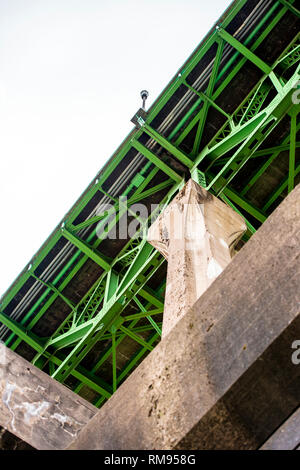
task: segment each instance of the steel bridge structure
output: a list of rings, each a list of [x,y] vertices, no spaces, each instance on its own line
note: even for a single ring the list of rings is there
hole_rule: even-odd
[[[133,118],[134,128],[1,299],[0,314],[0,338],[7,346],[98,407],[102,406],[160,340],[166,276],[166,260],[144,239],[147,228],[159,212],[163,210],[190,177],[245,217],[248,229],[240,244],[241,248],[300,180],[299,135],[300,82],[299,69],[300,48],[299,27],[300,13],[294,0],[236,0],[229,7],[170,82],[147,112],[140,108]],[[124,225],[134,227],[134,234],[119,236]],[[135,210],[137,204],[144,204],[148,211],[147,217]]]

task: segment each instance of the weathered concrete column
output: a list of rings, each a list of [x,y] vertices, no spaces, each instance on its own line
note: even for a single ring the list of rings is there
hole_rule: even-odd
[[[0,425],[35,448],[42,450],[57,450],[66,448],[86,423],[96,414],[97,410],[93,405],[83,399],[61,384],[56,381],[8,348],[0,342]]]
[[[190,179],[171,203],[152,225],[148,233],[148,241],[168,260],[167,282],[165,300],[162,336],[166,336],[180,318],[182,318],[189,309],[230,262],[234,252],[234,247],[247,228],[242,217],[191,179]]]

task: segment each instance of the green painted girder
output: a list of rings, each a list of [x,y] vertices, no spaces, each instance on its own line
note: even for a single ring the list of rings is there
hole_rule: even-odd
[[[101,366],[112,354],[112,344],[101,357],[92,369],[91,374],[95,374]],[[126,337],[125,333],[120,335],[116,339],[115,347],[117,348],[122,342]],[[83,385],[82,381],[80,381],[80,382],[75,388],[73,391],[78,394]],[[130,328],[134,327],[138,320],[136,320],[132,322],[131,321]],[[105,335],[102,338],[106,336],[106,339],[110,339],[108,338],[112,335]],[[74,374],[74,370],[73,369],[72,374],[73,375]]]
[[[46,344],[44,344],[44,348],[51,346],[55,348],[56,350],[68,347],[77,342],[86,334],[93,324],[93,320],[91,319],[79,325],[75,325],[66,332],[52,338],[53,339],[48,340]],[[139,319],[152,317],[150,316],[160,314],[163,312],[163,308],[160,308],[147,311],[122,317],[122,322],[125,322]],[[140,330],[139,326],[136,331],[140,331],[147,330],[149,327],[144,327]],[[111,335],[103,335],[102,339],[107,340]],[[156,330],[156,326],[157,326],[152,325]]]
[[[290,149],[290,145],[288,144],[286,145],[281,145],[274,147],[260,150],[255,152],[252,156],[252,158],[260,157],[263,156],[267,156],[267,155],[279,152],[279,153]],[[300,146],[300,142],[296,142],[296,148],[299,148]]]
[[[231,116],[227,113],[221,108],[211,99],[204,93],[200,91],[198,91],[190,85],[185,81],[184,80],[184,85],[188,88],[195,94],[200,97],[203,101],[209,104],[222,114],[228,119],[231,120]]]
[[[152,331],[152,333],[155,328],[150,324],[145,324],[147,325],[135,326],[136,327],[129,326],[131,327],[127,326],[125,327],[130,330],[133,333],[140,333],[145,332]],[[116,338],[118,338],[124,334],[123,330],[122,331],[121,326],[124,324],[120,324],[116,329],[115,334]],[[111,339],[112,337],[112,333],[110,332],[105,334],[100,338],[100,341],[106,341]],[[162,322],[158,322],[157,325],[160,329],[162,325]],[[128,334],[126,333],[125,333],[126,336]]]
[[[105,292],[105,281],[107,274],[103,273],[97,281],[88,292],[81,300],[78,304],[70,313],[53,334],[51,339],[55,338],[67,331],[91,319],[95,314],[99,308],[103,300]]]
[[[154,251],[152,246],[146,243],[141,249],[134,264],[129,268],[127,273],[120,283],[118,290],[110,300],[104,305],[99,313],[93,320],[91,326],[88,331],[76,345],[73,350],[54,373],[53,378],[63,383],[71,372],[81,361],[105,332],[106,330],[110,328],[132,298],[147,281],[149,278],[149,273],[147,278],[141,279],[142,272],[146,270],[152,265],[152,276],[164,260],[158,261],[158,254]],[[139,284],[134,289],[134,283],[139,277]]]
[[[214,186],[213,189],[216,194],[220,193],[220,198],[225,195],[227,197],[234,203],[236,204],[261,223],[262,223],[266,220],[267,216],[264,212],[259,209],[249,202],[246,198],[241,196],[234,190],[228,186],[226,187],[220,192],[221,189],[224,185],[226,181],[222,176]]]
[[[100,358],[96,363],[92,369],[92,373],[96,373],[104,362],[111,356],[112,352],[112,344]],[[115,347],[117,348],[127,336],[127,335],[121,332],[116,331],[116,340]],[[132,330],[140,330],[142,327],[136,327],[136,325],[141,318],[137,318],[132,320],[128,328]],[[157,297],[160,297],[160,292],[166,287],[164,282],[158,291],[151,294],[151,299],[156,301]],[[130,361],[130,362],[126,368],[128,372],[134,367],[135,363],[134,361]],[[83,385],[81,381],[74,390],[75,393],[79,393]],[[149,302],[145,306],[146,310],[150,310],[152,308],[153,302]],[[97,401],[95,406],[100,406],[103,402],[101,398]],[[146,348],[142,348],[142,355],[144,355],[147,350]],[[109,339],[109,334],[107,335],[103,335],[102,339],[104,338]],[[148,341],[151,346],[154,339]],[[163,302],[161,302],[162,308],[159,310],[163,311]],[[143,289],[139,290],[139,294],[140,296]],[[116,382],[119,383],[119,377]]]
[[[195,167],[205,158],[213,161],[220,157],[233,148],[239,145],[253,137],[254,132],[259,131],[269,118],[273,116],[278,120],[285,114],[286,114],[293,105],[291,95],[294,90],[294,84],[299,77],[299,66],[289,81],[282,87],[282,91],[276,95],[270,104],[251,119],[247,121],[244,125],[238,126],[234,129],[230,131],[229,135],[223,139],[221,142],[214,144],[214,138],[212,144],[208,144],[198,156],[195,160],[194,165]],[[259,143],[262,143],[262,139],[260,139]],[[227,162],[223,168],[226,168]]]
[[[81,384],[87,386],[103,396],[108,399],[112,394],[113,391],[109,384],[108,384],[99,377],[94,374],[95,373],[90,372],[80,365],[78,365],[77,368],[72,370],[72,376],[79,380]],[[60,366],[63,361],[63,359],[57,355],[59,354],[53,355],[45,350],[42,357],[46,359],[45,363],[49,362],[49,364],[52,363],[53,365]]]
[[[89,219],[75,226],[73,226],[73,230],[76,232],[81,230],[93,224],[101,221],[108,218],[110,216],[115,213],[117,209],[114,207],[110,209],[105,211],[101,214],[97,216],[92,217]]]
[[[111,269],[108,274],[105,287],[104,300],[104,304],[108,302],[112,297],[117,290],[119,282],[119,274],[113,270]]]
[[[137,202],[144,199],[157,192],[164,189],[172,184],[172,179],[163,182],[145,191],[142,190],[149,184],[151,180],[156,174],[158,170],[157,168],[154,168],[148,177],[144,179],[142,183],[138,185],[138,189],[132,197],[127,200],[128,207]],[[114,197],[108,196],[116,202],[111,209],[106,210],[101,214],[97,216],[92,217],[81,223],[74,226],[71,223],[72,230],[78,231],[95,223],[99,222],[104,219],[106,219],[111,215],[117,212],[120,208],[119,201],[116,201]],[[98,184],[98,189],[101,190]],[[136,175],[140,177],[140,174]]]
[[[105,288],[110,294],[107,293],[105,298],[105,292],[103,296],[104,287],[101,286],[105,280],[105,275],[103,275],[97,283],[90,290],[91,293],[90,298],[82,311],[78,310],[83,303],[83,301],[75,308],[65,320],[60,327],[48,341],[45,347],[52,346],[57,348],[61,348],[69,346],[80,340],[92,324],[92,318],[99,307],[103,297],[107,301],[117,289],[118,283],[118,274],[111,271],[108,273],[108,277],[113,281],[111,286],[110,282],[106,282]],[[156,306],[162,311],[163,307],[163,301],[158,298],[155,293],[150,291],[145,285],[144,288],[140,289],[139,294]],[[85,312],[89,307],[89,303],[93,303],[94,309],[90,315],[90,319],[85,321],[83,325],[79,325],[80,318],[84,316]],[[117,259],[118,263],[122,257]],[[85,298],[87,298],[89,294],[86,294]],[[95,300],[99,299],[95,305]],[[37,360],[38,356],[34,359]],[[138,246],[137,249],[141,249]]]
[[[293,5],[287,0],[279,0],[281,4],[282,3],[285,6],[293,13],[299,18],[300,18],[300,11]]]
[[[217,76],[219,69],[225,43],[221,39],[218,43],[217,51],[208,86],[206,90],[205,95],[210,99],[204,102],[202,111],[200,116],[194,143],[192,153],[194,157],[199,153],[199,149],[204,130],[204,127],[209,109],[211,102],[214,102],[212,96],[217,79]]]
[[[63,227],[61,230],[62,235],[75,246],[88,256],[91,259],[104,269],[105,271],[109,271],[111,267],[109,263],[101,256],[92,249],[88,244],[83,241],[77,236],[73,234]]]
[[[198,48],[192,53],[190,58],[179,71],[176,76],[166,88],[161,96],[154,105],[152,109],[150,110],[147,121],[151,122],[157,115],[161,110],[170,98],[177,90],[182,83],[182,82],[190,73],[208,51],[214,43],[216,41],[218,41],[217,32],[215,29],[203,42],[200,48]],[[225,29],[229,25],[232,20],[238,13],[248,0],[240,0],[232,6],[231,10],[222,21],[222,25]]]
[[[21,321],[20,323],[23,325],[28,323],[27,328],[31,330],[53,303],[58,296],[57,292],[53,294],[43,305],[42,302],[52,290],[48,288],[40,297],[34,305]],[[59,289],[63,290],[68,284],[78,270],[83,266],[85,262],[88,257],[81,259],[74,268],[71,272],[61,284]],[[52,283],[54,285],[58,282],[67,270],[69,269],[80,254],[79,250],[65,266],[62,270],[56,277]],[[10,343],[14,338],[14,334],[7,340],[6,345],[9,346],[14,351],[21,342],[20,338],[17,338],[11,346]],[[42,308],[36,313],[36,309],[42,304]],[[30,321],[28,324],[29,319]]]
[[[226,181],[220,191],[225,188],[238,172],[242,168],[252,155],[272,131],[284,116],[295,106],[292,101],[293,84],[299,77],[299,65],[294,74],[283,88],[283,92],[277,95],[267,108],[260,112],[258,116],[254,118],[256,125],[250,134],[225,164],[218,173],[208,185],[207,190],[215,184],[215,183],[226,170],[231,169],[231,174],[226,179]],[[242,154],[243,156],[242,160],[237,165],[235,160]],[[232,163],[236,164],[235,168],[232,168]],[[251,119],[247,124],[253,123]]]
[[[222,156],[227,152],[243,142],[256,130],[260,128],[260,125],[265,117],[263,113],[245,123],[243,126],[237,127],[230,132],[230,134],[219,143],[218,143],[211,148],[208,146],[202,151],[196,159],[194,165],[196,166],[205,158],[213,161],[218,158]]]
[[[148,316],[146,317],[151,325],[160,336],[162,336],[162,324],[160,325],[154,321],[154,319],[150,316]]]
[[[243,141],[251,130],[252,123],[254,122],[272,86],[266,84],[264,79],[255,86],[253,91],[248,95],[233,114],[226,122],[207,146],[203,150],[196,159],[195,163],[199,163],[206,157],[212,159],[210,155],[210,150],[213,148],[217,150],[216,157],[218,157]],[[236,123],[233,129],[233,122],[237,122]]]
[[[120,330],[132,339],[137,342],[150,351],[153,350],[153,347],[147,344],[147,342],[145,341],[138,335],[133,331],[127,328],[123,325],[121,325],[120,328]]]
[[[278,156],[281,152],[284,147],[287,151],[288,150],[290,149],[290,145],[285,145],[286,143],[290,141],[290,137],[288,135],[283,141],[282,145],[281,146],[275,147],[271,155],[267,160],[267,161],[263,163],[251,178],[240,192],[240,196],[244,196],[249,190],[263,174],[266,170],[271,164]],[[300,129],[300,122],[296,129],[296,131]],[[295,149],[296,147],[296,142],[295,144]]]
[[[236,113],[234,115],[235,119],[239,118],[238,124],[241,125],[248,121],[250,119],[254,117],[260,111],[272,88],[272,85],[268,83],[265,78],[259,85],[257,89],[249,101],[246,101],[245,105],[242,107],[240,112]],[[241,118],[239,115],[241,111],[242,112]]]
[[[278,198],[282,193],[288,186],[288,183],[289,177],[285,178],[276,190],[274,191],[265,204],[262,209],[265,213],[269,208]],[[295,169],[294,176],[296,177],[300,172],[300,165],[298,165]]]
[[[264,158],[262,157],[267,157],[268,155],[277,153],[278,151],[278,156],[281,152],[285,151],[289,151],[290,147],[289,143],[286,145],[281,145],[274,147],[266,149],[259,150],[255,152],[251,155],[251,159],[257,158],[262,159]],[[229,158],[229,157],[225,158],[221,158],[217,160],[214,164],[216,166],[221,166],[227,162]],[[295,147],[297,148],[295,149],[300,148],[300,143],[296,141]],[[236,160],[239,161],[239,159]]]
[[[279,57],[276,62],[276,66],[280,64],[281,72],[287,70],[298,61],[299,61],[300,43],[300,32],[296,37]]]
[[[20,324],[26,324],[31,317],[32,319],[26,328],[31,329],[39,320],[56,299],[58,295],[57,292],[53,294],[42,307],[40,311],[36,314],[36,310],[50,292],[50,289],[47,289],[22,320]],[[61,284],[60,289],[62,290],[67,286],[70,281],[84,264],[88,258],[86,254],[77,263],[66,278]],[[53,285],[60,281],[61,277],[66,273],[75,262],[81,253],[79,249],[53,281]],[[145,179],[143,184],[138,187],[135,194],[139,194],[145,188],[149,181],[148,177],[154,177],[157,171],[157,170],[151,172],[149,176]],[[51,249],[59,239],[61,228],[59,232],[55,234],[53,239],[50,244]],[[20,338],[17,338],[15,342],[10,346],[14,351],[21,341]],[[174,190],[176,191],[176,187],[170,190],[163,200],[168,202],[168,198],[173,194]],[[32,262],[31,269],[32,270],[36,269],[38,265],[38,258]],[[3,309],[10,298],[10,295],[3,300]],[[13,339],[14,335],[13,333],[5,344],[9,345],[9,342]],[[146,164],[143,170],[145,172],[149,169],[149,164]],[[42,252],[45,257],[48,251],[43,248]],[[99,238],[93,248],[95,248],[101,241]],[[26,281],[30,275],[28,270],[25,277]],[[91,193],[94,195],[96,190],[96,185]],[[75,210],[76,216],[80,212],[78,208]],[[88,239],[88,240],[93,237],[93,232]],[[129,188],[127,188],[127,192],[131,189]],[[116,217],[115,222],[119,219]],[[79,207],[83,208],[80,205],[76,207]],[[100,184],[98,180],[98,184]]]
[[[134,299],[134,300],[138,307],[141,309],[142,313],[146,314],[146,317],[149,322],[154,329],[160,334],[160,336],[162,335],[162,331],[160,326],[155,322],[151,315],[147,314],[147,310],[139,300],[136,296]],[[152,314],[153,316],[153,313]]]
[[[144,200],[150,196],[172,185],[174,181],[170,178],[165,181],[155,186],[154,187],[142,192],[137,195],[132,197],[133,198],[128,199],[128,205],[134,204],[137,202],[143,201]]]
[[[192,115],[202,102],[204,98],[199,98],[175,127],[169,136],[169,140],[173,139],[177,134],[181,131],[176,140],[175,141],[175,145],[178,147],[197,122],[194,122],[194,120],[182,131],[182,127],[186,124],[191,115]],[[213,67],[208,86],[205,92],[206,96],[211,98],[213,90],[217,80],[217,76],[224,47],[224,42],[220,38],[216,37],[215,43],[217,44],[217,51],[216,56]],[[196,155],[199,146],[204,128],[204,125],[210,104],[208,101],[205,101],[203,107],[196,117],[197,121],[200,121],[198,125],[197,132],[193,149],[192,155]],[[183,78],[182,83],[185,81]],[[199,119],[201,114],[201,120]]]
[[[252,31],[244,42],[246,46],[255,36],[259,32],[261,33],[251,47],[252,53],[259,46],[285,14],[286,12],[286,8],[281,8],[279,12],[275,16],[266,28],[265,24],[269,18],[273,15],[278,8],[280,2],[276,2],[266,13],[263,19],[259,23],[257,27]],[[233,69],[213,94],[211,97],[214,102],[224,90],[246,62],[247,58],[244,57],[239,60]],[[202,109],[188,124],[174,144],[179,145],[186,136],[193,128],[202,117]],[[231,65],[235,63],[239,57],[239,53],[237,52],[232,59],[228,61],[219,74],[216,80],[217,81],[224,75]],[[184,123],[186,118],[182,118],[182,126]],[[191,115],[195,109],[191,110]],[[202,101],[200,99],[197,105]],[[204,126],[205,122],[201,124]],[[224,23],[222,27],[225,27]]]
[[[143,288],[139,290],[139,295],[143,297],[146,300],[155,306],[159,308],[163,308],[164,304],[163,299],[156,296],[156,295],[149,287],[145,286]]]
[[[77,342],[87,333],[94,323],[93,319],[85,322],[70,329],[66,332],[58,336],[51,339],[47,342],[47,347],[52,346],[57,350],[66,347],[68,347]],[[97,332],[101,328],[99,325]]]
[[[42,352],[44,349],[46,340],[38,337],[33,333],[29,330],[25,328],[17,322],[10,318],[9,316],[2,312],[0,312],[0,322],[8,328],[14,333],[22,340],[38,352]]]
[[[160,308],[155,309],[148,311],[146,308],[142,310],[144,311],[135,314],[127,315],[124,317],[124,321],[126,321],[138,319],[163,313],[163,306]]]
[[[218,35],[253,63],[259,68],[267,75],[268,75],[272,72],[272,68],[267,64],[263,61],[249,49],[230,34],[223,28],[217,27]]]
[[[260,59],[260,58],[244,45],[231,35],[223,28],[218,28],[218,34],[227,42],[250,61],[256,65],[264,74],[268,75],[272,82],[278,92],[282,92],[282,86],[278,78],[270,66]]]
[[[260,210],[256,208],[243,197],[239,195],[233,190],[231,189],[227,186],[223,191],[223,193],[227,196],[240,207],[260,222],[262,223],[266,220],[267,216]]]
[[[165,173],[176,182],[181,182],[183,177],[177,173],[165,163],[157,156],[150,150],[138,141],[132,141],[132,146],[147,158],[161,170]]]
[[[75,308],[75,306],[67,297],[63,295],[61,291],[58,289],[52,284],[48,282],[44,281],[37,276],[32,272],[31,271],[31,276],[39,282],[43,284],[45,286],[50,289],[54,292],[71,308]]]
[[[33,363],[37,364],[43,352],[50,346],[52,346],[58,349],[69,346],[80,339],[87,330],[86,325],[96,313],[100,306],[104,297],[104,292],[105,288],[103,284],[106,274],[105,272],[79,303],[71,312],[53,334],[50,338],[48,338],[44,346],[44,351],[34,357]],[[92,312],[89,311],[92,306]],[[87,311],[89,315],[86,315]],[[78,328],[76,333],[76,327]]]
[[[192,160],[188,157],[179,149],[160,134],[149,125],[145,123],[142,126],[142,130],[144,131],[153,139],[172,154],[174,156],[182,163],[189,168],[192,168],[193,164]]]

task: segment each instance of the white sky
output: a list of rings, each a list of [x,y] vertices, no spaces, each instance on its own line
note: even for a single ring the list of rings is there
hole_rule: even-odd
[[[0,256],[0,294],[6,290],[112,154],[133,127],[130,119],[141,105],[140,90],[147,89],[150,93],[146,107],[150,106],[230,3],[229,0],[0,0],[0,201],[1,207]]]

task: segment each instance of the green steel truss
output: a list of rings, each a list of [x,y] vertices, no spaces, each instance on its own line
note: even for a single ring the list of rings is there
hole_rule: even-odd
[[[226,30],[247,1],[243,0],[234,2],[227,14],[185,64],[145,116],[137,114],[137,126],[43,246],[32,261],[2,298],[0,321],[11,333],[6,336],[6,345],[16,351],[25,342],[35,353],[32,362],[80,395],[87,389],[93,392],[92,401],[98,408],[106,401],[146,354],[151,351],[160,339],[165,279],[155,291],[148,285],[165,263],[163,257],[149,245],[141,234],[150,225],[150,218],[143,219],[130,209],[133,205],[161,193],[159,211],[167,205],[184,183],[188,175],[244,216],[248,229],[244,238],[246,242],[287,193],[293,189],[300,167],[295,155],[300,145],[297,141],[299,104],[295,100],[299,78],[299,35],[295,36],[288,46],[271,65],[260,58],[256,51],[288,11],[298,17],[299,13],[292,1],[282,0],[274,2],[264,17],[241,43]],[[143,168],[133,176],[123,195],[128,197],[127,206],[105,191],[105,184],[132,147],[146,159]],[[168,136],[153,127],[152,122],[182,85],[196,99]],[[250,62],[259,70],[260,76],[252,89],[231,113],[222,108],[218,99],[225,90],[234,94],[232,83],[244,65]],[[261,207],[257,207],[251,200],[250,194],[283,152],[287,154],[288,164],[286,174]],[[126,212],[140,223],[135,236],[130,239],[115,257],[108,257],[101,248],[109,232],[115,228]],[[60,239],[67,240],[74,249],[72,256],[50,283],[36,274],[40,265]],[[34,279],[44,290],[28,311],[18,321],[4,311],[29,279]],[[81,268],[91,261],[99,267],[100,273],[95,283],[77,303],[70,299],[65,291]],[[40,337],[32,331],[58,299],[64,303],[69,312],[50,337]],[[189,74],[214,46],[215,58],[206,89],[200,90],[189,82]],[[77,224],[76,220],[81,212],[98,192],[107,196],[114,206]],[[209,113],[212,109],[221,115],[224,122],[209,142],[202,145]],[[290,130],[278,144],[265,147],[264,143],[284,118],[290,120]],[[129,340],[134,347],[134,355],[120,368],[119,349]],[[254,162],[254,170],[245,177],[241,188],[237,190],[232,183],[249,161]],[[85,358],[99,344],[104,346],[89,371],[85,365]],[[191,150],[188,154],[182,144],[195,128]],[[158,147],[171,156],[180,166],[173,165],[161,156]],[[221,66],[224,51],[229,45],[233,53],[229,60]],[[104,380],[100,372],[111,368],[110,381]],[[150,139],[143,144],[141,137],[146,135]],[[155,178],[164,174],[159,183]],[[88,236],[83,236],[85,230],[89,230]]]

